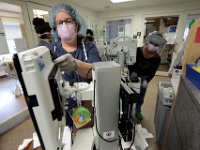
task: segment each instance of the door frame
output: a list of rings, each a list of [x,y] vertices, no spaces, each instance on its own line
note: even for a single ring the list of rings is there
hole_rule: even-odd
[[[33,17],[34,19],[33,9],[45,10],[46,11],[50,12],[51,6],[43,5],[44,4],[39,4],[31,2],[27,2],[27,7],[29,15],[30,24],[33,37],[33,44],[35,48],[38,44],[38,36],[35,31],[34,25],[32,23]]]
[[[25,35],[24,39],[25,38],[27,42],[28,48],[32,48],[34,47],[33,40],[32,30],[30,24],[28,12],[26,4],[26,2],[13,0],[0,0],[2,2],[9,3],[7,4],[12,4],[20,6],[22,10],[22,13],[24,24],[23,23],[25,31],[24,33],[25,33],[24,37]]]

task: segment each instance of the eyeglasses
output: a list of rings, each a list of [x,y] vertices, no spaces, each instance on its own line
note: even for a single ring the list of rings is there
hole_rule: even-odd
[[[57,27],[59,25],[64,24],[62,23],[69,24],[75,24],[75,21],[71,18],[67,18],[64,20],[59,20],[55,22],[55,26]]]

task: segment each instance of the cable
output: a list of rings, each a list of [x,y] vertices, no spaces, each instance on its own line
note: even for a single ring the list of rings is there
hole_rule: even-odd
[[[96,80],[94,80],[94,113],[95,121],[96,131],[99,137],[104,141],[110,143],[114,142],[118,140],[119,140],[119,144],[120,150],[124,150],[123,149],[121,142],[121,139],[130,133],[125,134],[125,135],[120,137],[118,134],[119,138],[111,140],[104,139],[100,133],[99,134],[97,123],[96,109],[95,105],[96,107],[95,102],[95,92],[96,92],[95,88],[96,84]],[[135,135],[135,123],[134,126],[134,130],[132,143],[130,144],[129,149],[131,148],[134,143]]]
[[[132,140],[132,141],[128,149],[131,149],[132,145],[133,146],[135,138],[135,123],[133,128],[134,130]]]
[[[88,78],[88,76],[92,69],[92,66],[88,71],[86,77],[87,80]]]
[[[119,143],[120,150],[123,150],[122,143],[121,145],[121,140],[120,138]]]
[[[133,146],[135,139],[135,133],[136,131],[135,126],[135,122],[133,128],[134,130],[132,140],[132,142],[129,147],[129,149]],[[137,93],[133,88],[132,90],[137,94]],[[136,103],[137,101],[137,95],[136,97]]]
[[[95,117],[96,123],[95,121],[96,129],[97,133],[100,138],[106,142],[111,143],[121,139],[122,138],[124,137],[121,137],[116,139],[110,140],[104,139],[100,133],[99,133],[97,125],[96,113],[95,113]],[[96,110],[94,111],[96,112]]]
[[[116,139],[110,140],[104,139],[100,133],[99,134],[97,123],[96,111],[95,102],[95,91],[96,93],[95,88],[96,84],[96,80],[94,80],[94,109],[95,107],[94,111],[95,121],[96,131],[99,137],[104,141],[109,143],[114,142],[121,139],[122,138],[124,137],[121,137]]]
[[[84,38],[82,41],[83,50],[86,62],[88,59],[87,54],[84,42]]]

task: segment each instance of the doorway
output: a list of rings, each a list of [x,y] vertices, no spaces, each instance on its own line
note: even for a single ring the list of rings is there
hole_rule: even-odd
[[[1,33],[4,34],[6,40],[6,44],[1,41],[1,45],[0,46],[5,48],[7,47],[2,45],[2,44],[7,45],[8,50],[3,53],[6,54],[12,54],[17,53],[19,49],[17,49],[16,45],[18,44],[16,41],[16,39],[24,39],[23,43],[20,44],[26,45],[26,49],[27,47],[27,42],[25,32],[23,15],[22,14],[22,10],[21,6],[16,5],[3,2],[0,2],[0,15]],[[3,54],[2,52],[1,54]],[[2,38],[1,39],[2,41]]]
[[[145,20],[145,34],[144,38],[150,33],[154,31],[158,31],[161,32],[164,37],[167,41],[167,42],[163,48],[158,52],[161,57],[161,62],[159,67],[157,73],[165,74],[168,72],[172,59],[172,57],[175,45],[175,41],[177,34],[177,27],[179,16],[160,16],[158,17],[146,17]]]
[[[21,92],[20,83],[18,82],[13,63],[12,57],[14,53],[18,53],[19,51],[17,44],[16,39],[24,39],[22,44],[20,40],[21,44],[27,45],[27,41],[26,38],[27,36],[24,22],[24,17],[22,13],[22,6],[17,4],[12,4],[4,2],[0,2],[0,34],[1,32],[0,45],[1,48],[0,53],[0,101],[1,99],[0,108],[0,134],[1,134],[11,128],[15,125],[19,123],[29,116],[29,114],[27,110],[27,106],[23,96]]]
[[[42,18],[47,22],[49,22],[49,13],[51,6],[43,5],[30,2],[27,2],[28,6],[28,11],[31,23],[31,27],[33,35],[34,41],[34,46],[35,48],[38,44],[38,40],[39,42],[38,36],[35,31],[34,24],[33,26],[32,22],[35,17]]]

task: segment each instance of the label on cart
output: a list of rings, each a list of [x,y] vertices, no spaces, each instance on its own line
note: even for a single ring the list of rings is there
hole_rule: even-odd
[[[115,136],[115,131],[106,131],[108,132],[103,132],[103,138],[106,139],[114,138]]]
[[[40,72],[41,71],[45,68],[45,64],[42,56],[38,58],[37,61]]]

